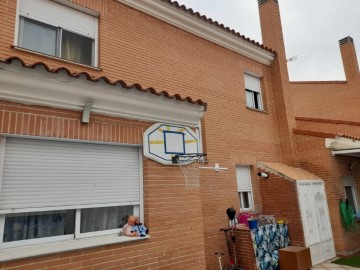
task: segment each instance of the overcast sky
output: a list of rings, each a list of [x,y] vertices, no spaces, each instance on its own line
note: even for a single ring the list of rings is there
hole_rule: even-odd
[[[293,81],[302,80],[343,80],[345,79],[339,47],[338,41],[347,36],[351,36],[354,40],[357,52],[358,60],[360,62],[360,0],[279,0],[287,58],[297,55],[299,60],[288,63],[290,79]],[[257,41],[262,42],[257,0],[176,0],[181,4],[186,6],[224,24],[246,36]]]

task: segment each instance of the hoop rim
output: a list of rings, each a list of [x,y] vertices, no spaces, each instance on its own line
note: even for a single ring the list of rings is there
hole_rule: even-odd
[[[177,164],[179,165],[185,163],[189,163],[190,161],[201,160],[199,159],[204,158],[208,155],[205,153],[187,153],[185,154],[177,154],[172,157],[172,164],[177,165]],[[180,157],[184,158],[181,161]]]

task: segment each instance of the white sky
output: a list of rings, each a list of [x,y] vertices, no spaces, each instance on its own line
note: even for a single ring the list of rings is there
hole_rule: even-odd
[[[299,60],[288,63],[290,79],[293,81],[302,80],[343,80],[345,79],[339,47],[338,41],[347,36],[351,36],[354,40],[357,52],[358,60],[360,62],[360,0],[279,0],[287,58],[297,55]],[[181,4],[213,19],[227,26],[256,41],[262,42],[257,0],[176,0]]]

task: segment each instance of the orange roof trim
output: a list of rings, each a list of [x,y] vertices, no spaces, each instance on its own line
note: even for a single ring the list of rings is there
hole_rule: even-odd
[[[163,96],[170,99],[174,99],[180,101],[185,101],[189,103],[204,106],[206,111],[207,105],[208,104],[200,99],[194,99],[190,97],[183,97],[179,94],[175,94],[171,95],[166,91],[156,91],[153,87],[145,88],[141,86],[141,85],[137,83],[129,85],[122,80],[111,81],[110,79],[105,76],[97,77],[98,78],[91,76],[88,72],[72,73],[67,67],[61,67],[54,69],[50,69],[48,65],[43,62],[36,62],[32,64],[26,64],[21,58],[14,56],[4,59],[0,59],[0,63],[11,64],[15,61],[19,61],[23,67],[33,69],[37,67],[37,66],[41,66],[45,68],[47,72],[58,74],[61,71],[65,71],[69,77],[78,78],[83,75],[88,80],[94,82],[98,82],[102,80],[106,83],[113,86],[119,85],[123,88],[128,89],[136,88],[135,89],[144,93],[149,92],[154,95],[159,96]]]
[[[284,178],[291,181],[304,180],[321,180],[319,177],[303,169],[290,166],[287,165],[282,163],[274,162],[265,162],[259,161],[256,166],[266,171],[274,174]]]
[[[198,12],[194,12],[192,8],[188,8],[184,5],[180,5],[177,1],[167,0],[160,0],[171,5],[185,12],[202,20],[215,26],[244,40],[260,48],[272,53],[276,54],[276,51],[272,50],[272,49],[267,47],[262,44],[243,35],[233,29],[231,29],[223,24],[220,23],[209,18],[204,15],[202,15]]]
[[[356,140],[360,141],[360,137],[350,135],[346,134],[342,134],[338,133],[337,136],[346,138],[354,140]]]
[[[294,134],[305,135],[316,137],[327,138],[331,138],[333,139],[337,137],[342,137],[354,140],[359,140],[360,142],[360,137],[354,136],[352,135],[339,133],[335,134],[336,133],[319,132],[308,130],[294,128],[293,131]]]

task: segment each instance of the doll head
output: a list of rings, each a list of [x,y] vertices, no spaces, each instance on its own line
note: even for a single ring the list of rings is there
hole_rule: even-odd
[[[136,220],[135,216],[132,215],[128,217],[128,225],[133,226],[135,225]]]
[[[140,218],[138,217],[136,217],[135,222],[136,226],[138,224],[141,224]]]

